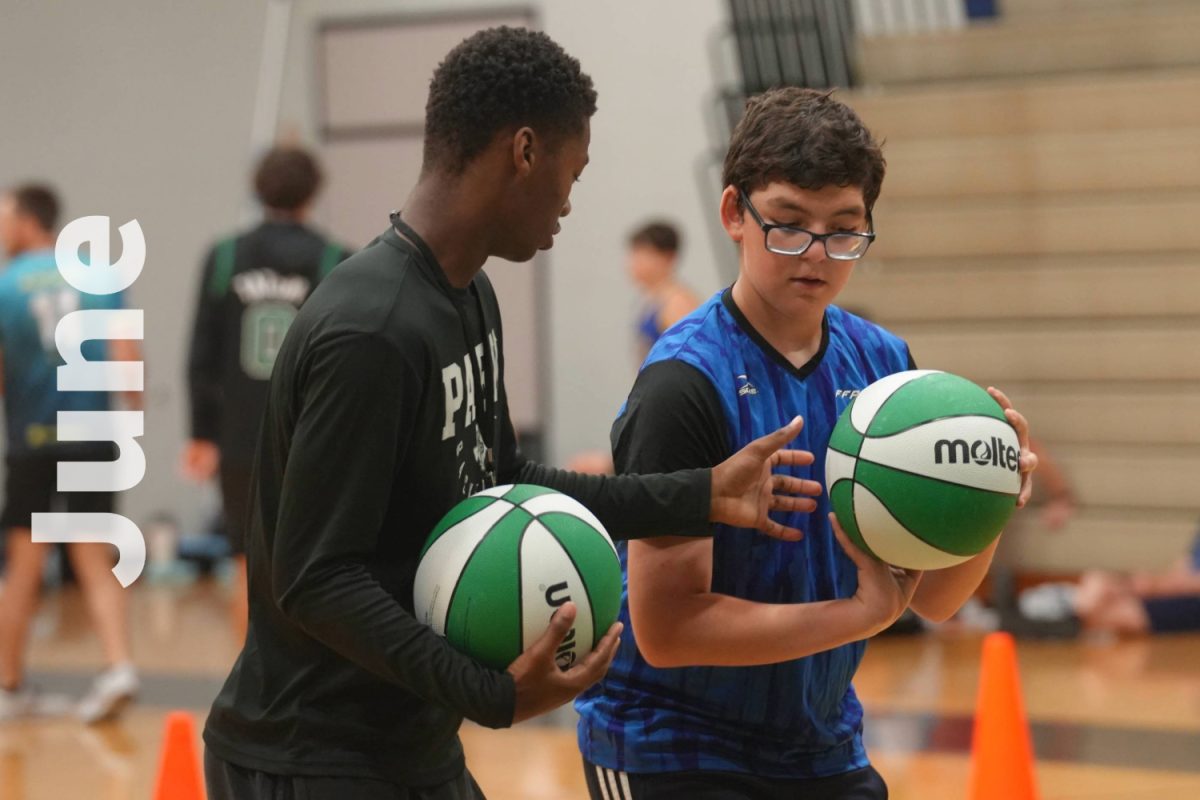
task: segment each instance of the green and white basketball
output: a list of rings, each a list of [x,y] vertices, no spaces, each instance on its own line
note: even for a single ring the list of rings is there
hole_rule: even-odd
[[[983,389],[962,377],[933,370],[911,370],[887,376],[864,389],[841,415],[832,433],[826,460],[826,486],[839,523],[854,542],[883,561],[907,569],[937,569],[959,564],[982,551],[999,535],[1014,509],[1021,482],[1018,464],[1020,449],[1016,431],[1005,418],[1002,407]]]
[[[545,631],[554,612],[569,600],[577,606],[577,619],[555,655],[560,668],[567,669],[591,650],[616,619],[621,604],[622,574],[614,546],[602,524],[579,502],[554,490],[532,485],[504,485],[485,490],[461,501],[440,520],[424,546],[415,579],[414,606],[417,618],[431,626],[457,648],[495,669],[504,669]]]

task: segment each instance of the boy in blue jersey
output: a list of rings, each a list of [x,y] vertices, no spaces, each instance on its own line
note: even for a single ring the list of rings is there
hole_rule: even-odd
[[[607,676],[578,700],[580,745],[591,796],[597,800],[660,798],[886,798],[887,788],[869,763],[862,741],[862,709],[850,684],[868,638],[889,626],[909,606],[928,619],[945,620],[971,595],[988,568],[995,546],[960,566],[923,574],[889,567],[852,546],[833,519],[825,495],[786,518],[807,533],[801,542],[778,542],[717,525],[712,540],[662,536],[619,545],[627,590],[622,609],[623,642]],[[720,212],[723,226],[740,248],[739,279],[664,334],[651,351],[612,431],[617,472],[655,472],[710,465],[798,413],[805,423],[793,448],[809,451],[809,466],[792,469],[795,477],[821,476],[831,428],[856,393],[877,379],[915,366],[904,340],[831,304],[874,238],[871,213],[885,173],[881,149],[852,110],[819,91],[784,87],[753,98],[735,131],[725,160]],[[1027,425],[999,391],[991,390],[1022,438],[1020,505],[1027,500],[1036,457],[1029,452]]]
[[[39,512],[105,513],[113,511],[114,500],[112,492],[59,493],[56,489],[56,464],[67,461],[112,461],[115,457],[111,442],[59,442],[56,425],[58,411],[101,411],[110,408],[107,392],[58,392],[55,372],[62,363],[54,336],[59,319],[76,310],[120,307],[120,295],[86,295],[67,283],[58,270],[53,249],[59,204],[54,192],[43,186],[24,185],[0,197],[0,243],[10,260],[0,277],[0,356],[7,436],[4,506],[0,521],[7,541],[3,590],[0,594],[0,721],[58,708],[35,695],[23,682],[24,652],[29,626],[35,612],[44,562],[50,545],[31,541],[31,514]],[[138,689],[138,677],[130,659],[125,592],[112,572],[112,547],[101,543],[72,543],[67,549],[109,664],[74,710],[84,721],[95,722],[113,715]],[[140,360],[140,349],[133,340],[114,340],[109,344],[111,360]],[[81,351],[89,361],[105,360],[103,342],[87,341]],[[137,408],[141,393],[131,393],[128,401]]]

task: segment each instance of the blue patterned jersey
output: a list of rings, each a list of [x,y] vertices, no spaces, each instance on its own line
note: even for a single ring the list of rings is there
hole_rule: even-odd
[[[624,595],[620,619],[625,623],[620,650],[606,678],[579,698],[579,744],[585,759],[607,768],[643,773],[703,770],[739,771],[780,778],[825,777],[864,767],[868,763],[861,739],[862,709],[850,683],[866,647],[861,641],[789,662],[752,667],[653,668],[640,656]],[[613,430],[618,465],[622,470],[649,471],[711,465],[645,458],[623,462],[622,423],[653,405],[673,415],[704,402],[687,385],[696,385],[711,398],[708,429],[677,430],[673,441],[656,443],[668,454],[720,431],[713,463],[802,414],[806,423],[792,447],[813,452],[817,460],[809,467],[791,468],[794,475],[823,481],[825,453],[833,426],[856,393],[881,377],[913,367],[906,343],[883,329],[831,305],[825,313],[821,348],[808,364],[796,368],[753,329],[725,289],[663,335],[652,350]],[[713,526],[712,591],[765,603],[805,603],[852,596],[857,588],[857,570],[838,545],[828,521],[828,498],[822,495],[814,514],[792,513],[778,519],[806,532],[802,542],[782,542],[751,531]],[[674,369],[674,374],[646,394],[638,390],[651,370]],[[641,426],[635,435],[652,440],[671,425]],[[618,543],[622,567],[626,568],[626,545]]]
[[[81,292],[66,282],[57,268],[53,249],[23,253],[11,260],[0,276],[0,351],[3,355],[4,393],[8,455],[20,455],[57,445],[56,421],[57,411],[91,411],[108,409],[108,394],[103,392],[57,391],[57,367],[63,364],[55,343],[55,329],[62,318],[75,310],[120,308],[122,294],[94,295]],[[106,361],[106,342],[89,340],[83,344],[82,355],[90,361]]]

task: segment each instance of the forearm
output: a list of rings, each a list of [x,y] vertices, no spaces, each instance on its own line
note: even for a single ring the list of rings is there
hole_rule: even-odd
[[[696,469],[665,474],[608,476],[588,475],[561,470],[526,461],[510,475],[502,476],[502,482],[529,483],[555,489],[579,501],[595,514],[615,541],[667,535],[705,535],[709,533],[712,487],[712,470]]]
[[[1031,449],[1038,457],[1038,477],[1044,497],[1049,501],[1059,499],[1073,500],[1073,494],[1069,480],[1056,459],[1047,451],[1039,440],[1032,440]]]
[[[1174,570],[1160,575],[1156,575],[1142,581],[1140,587],[1135,583],[1135,593],[1140,596],[1150,598],[1163,596],[1200,594],[1200,573],[1184,570]]]
[[[117,339],[110,342],[111,360],[116,361],[143,361],[141,348],[138,340],[128,339]],[[125,407],[131,410],[144,410],[143,391],[135,390],[133,391],[123,391],[120,395]],[[143,384],[148,384],[148,381],[144,375]],[[146,368],[143,364],[143,373]]]
[[[348,560],[320,565],[293,576],[277,575],[275,585],[288,587],[276,598],[282,611],[312,637],[377,676],[397,684],[428,701],[450,709],[482,725],[495,728],[511,726],[516,696],[512,679],[507,673],[491,670],[455,650],[429,627],[417,621],[370,575],[364,565]]]
[[[190,428],[192,439],[219,441],[221,408],[221,394],[219,386],[214,382],[210,382],[206,377],[192,374],[189,379],[191,423]]]
[[[191,435],[193,439],[218,440],[222,398],[221,375],[222,331],[217,307],[202,291],[193,328],[187,361],[187,372],[191,417]]]
[[[752,666],[783,662],[808,656],[868,637],[879,631],[871,627],[860,604],[852,598],[796,604],[777,604],[761,603],[716,593],[704,593],[675,599],[669,613],[656,618],[633,612],[633,627],[640,651],[649,663],[660,668],[694,665],[719,666]]]
[[[400,348],[384,338],[370,335],[343,337],[313,351],[304,390],[306,402],[296,422],[287,448],[264,449],[264,459],[285,464],[271,524],[270,575],[263,589],[283,613],[310,636],[352,662],[426,700],[493,728],[511,724],[515,697],[512,679],[454,650],[429,627],[420,623],[386,586],[408,584],[393,576],[382,584],[373,570],[397,577],[408,565],[380,552],[380,534],[400,536],[387,519],[387,510],[396,500],[396,470],[421,393],[421,382]],[[402,535],[423,536],[425,532],[413,530]]]
[[[945,622],[972,596],[989,569],[999,542],[998,538],[988,548],[978,555],[956,566],[925,572],[911,600],[910,607],[923,618],[933,622]]]

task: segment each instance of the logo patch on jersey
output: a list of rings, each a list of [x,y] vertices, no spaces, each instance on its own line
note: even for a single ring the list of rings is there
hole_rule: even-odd
[[[283,301],[298,307],[305,301],[312,287],[306,277],[294,275],[290,276],[281,275],[268,268],[261,268],[244,272],[234,276],[232,283],[234,291],[245,305],[250,305],[265,301]]]
[[[739,397],[749,396],[758,394],[756,387],[749,381],[748,376],[743,374],[737,376],[738,388],[737,392]]]
[[[852,389],[837,389],[835,396],[838,399],[849,399],[851,400],[857,397],[862,391],[858,389],[850,390]]]

